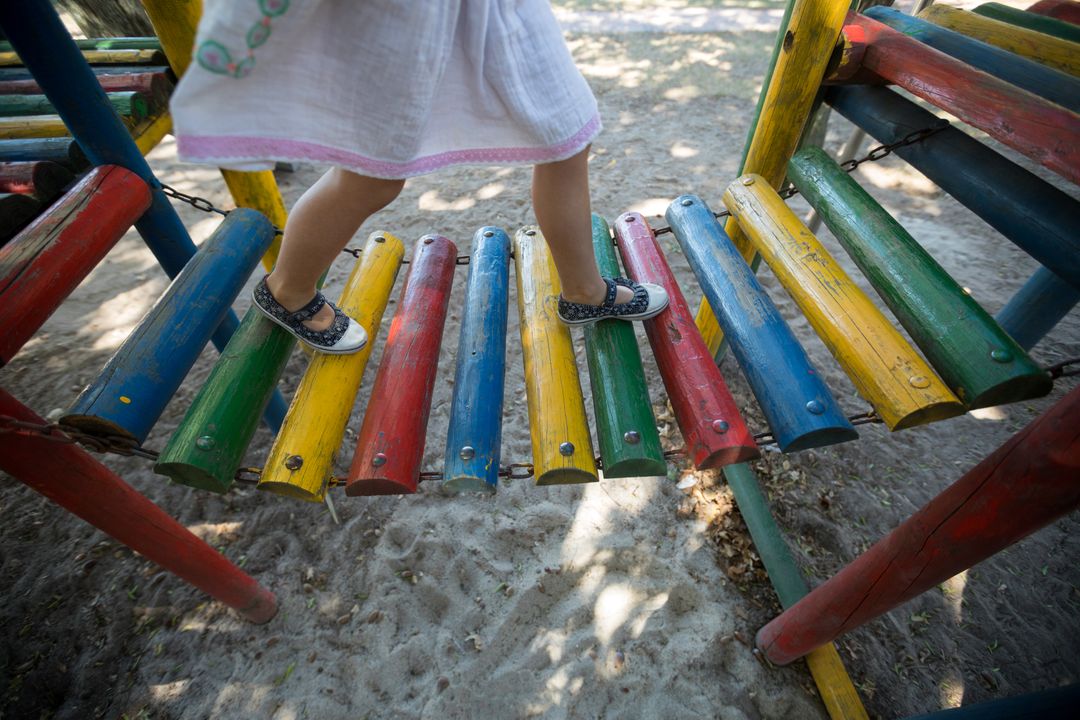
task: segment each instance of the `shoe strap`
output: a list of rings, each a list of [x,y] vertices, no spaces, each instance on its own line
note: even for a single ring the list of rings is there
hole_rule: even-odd
[[[614,307],[617,294],[617,286],[616,281],[608,278],[602,278],[606,285],[606,295],[601,307],[610,308]]]
[[[325,298],[321,292],[316,291],[315,295],[311,301],[301,308],[291,313],[291,317],[297,322],[302,322],[308,320],[316,315],[326,303]]]

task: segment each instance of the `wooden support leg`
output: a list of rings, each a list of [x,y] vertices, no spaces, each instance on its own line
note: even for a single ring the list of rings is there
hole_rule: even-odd
[[[206,543],[202,541],[78,446],[58,443],[40,436],[0,432],[0,468],[60,505],[159,565],[231,607],[253,623],[265,623],[275,615],[277,608],[275,596]],[[4,390],[0,388],[0,414],[33,423],[46,422]]]

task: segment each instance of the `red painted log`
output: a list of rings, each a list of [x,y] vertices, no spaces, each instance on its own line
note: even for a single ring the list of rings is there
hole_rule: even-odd
[[[1080,183],[1080,116],[1044,99],[997,79],[868,17],[851,14],[846,27],[860,27],[864,32],[867,45],[863,60],[864,68],[930,102],[1074,182]]]
[[[990,556],[1080,506],[1080,391],[1077,387],[873,547],[757,632],[757,645],[774,664],[786,664],[916,596]]]
[[[668,265],[649,225],[639,213],[626,213],[616,220],[615,231],[620,252],[629,275],[637,281],[656,283],[667,289],[670,299],[669,307],[654,319],[643,323],[689,454],[698,469],[714,468],[758,458],[759,451],[752,435],[741,416],[724,380],[695,324],[694,317]]]
[[[441,341],[454,273],[457,250],[455,244],[441,235],[423,237],[416,245],[397,311],[391,325],[356,447],[346,486],[346,494],[351,496],[413,493],[417,489]]]
[[[132,172],[116,166],[99,166],[91,171],[73,188],[0,250],[0,365],[6,364],[67,296],[97,264],[150,205],[151,196],[147,184]]]
[[[33,161],[31,162],[0,162],[0,193],[12,193],[35,196],[38,200],[51,201],[74,179],[74,173],[57,163],[45,161]]]
[[[268,622],[276,613],[276,597],[210,546],[198,538],[77,445],[60,443],[35,434],[16,432],[0,426],[0,468],[58,504],[172,573],[234,609],[247,619],[256,623]],[[42,419],[0,388],[0,415],[35,424],[45,424]]]
[[[173,88],[174,84],[163,71],[153,73],[134,73],[111,75],[98,75],[97,80],[105,92],[120,92],[135,91],[145,94],[151,101],[150,115],[154,114],[156,108],[164,107]],[[0,81],[0,95],[17,94],[41,94],[42,90],[35,79],[13,79]]]
[[[1080,3],[1069,0],[1041,0],[1027,9],[1027,12],[1031,12],[1037,14],[1053,18],[1074,24],[1080,25]]]

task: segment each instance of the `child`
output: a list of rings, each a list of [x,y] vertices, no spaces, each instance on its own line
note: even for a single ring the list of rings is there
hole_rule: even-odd
[[[270,169],[275,161],[313,161],[335,165],[302,196],[290,213],[276,267],[253,291],[258,309],[315,349],[330,353],[355,353],[367,342],[364,329],[317,293],[316,282],[368,217],[397,198],[407,178],[454,164],[533,164],[533,207],[563,285],[557,313],[566,324],[582,324],[609,317],[631,320],[651,318],[666,308],[668,296],[661,286],[600,277],[592,250],[587,158],[590,143],[601,129],[596,100],[572,60],[547,1],[536,0],[207,0],[196,40],[195,59],[174,94],[172,109],[180,159],[242,170]]]

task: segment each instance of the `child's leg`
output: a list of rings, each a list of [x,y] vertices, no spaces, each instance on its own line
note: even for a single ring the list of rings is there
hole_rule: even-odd
[[[580,153],[563,161],[534,166],[533,189],[533,206],[542,232],[549,246],[561,281],[563,297],[572,302],[599,305],[605,299],[606,286],[601,278],[593,253],[588,173],[588,147]],[[626,303],[634,297],[631,289],[619,286],[615,303]]]
[[[266,283],[275,299],[288,310],[296,310],[308,303],[315,293],[318,280],[368,217],[394,200],[404,186],[404,180],[387,180],[368,177],[337,168],[329,171],[301,196],[289,215],[278,260]],[[315,330],[327,329],[334,318],[333,310],[325,305],[317,315],[305,324]]]

